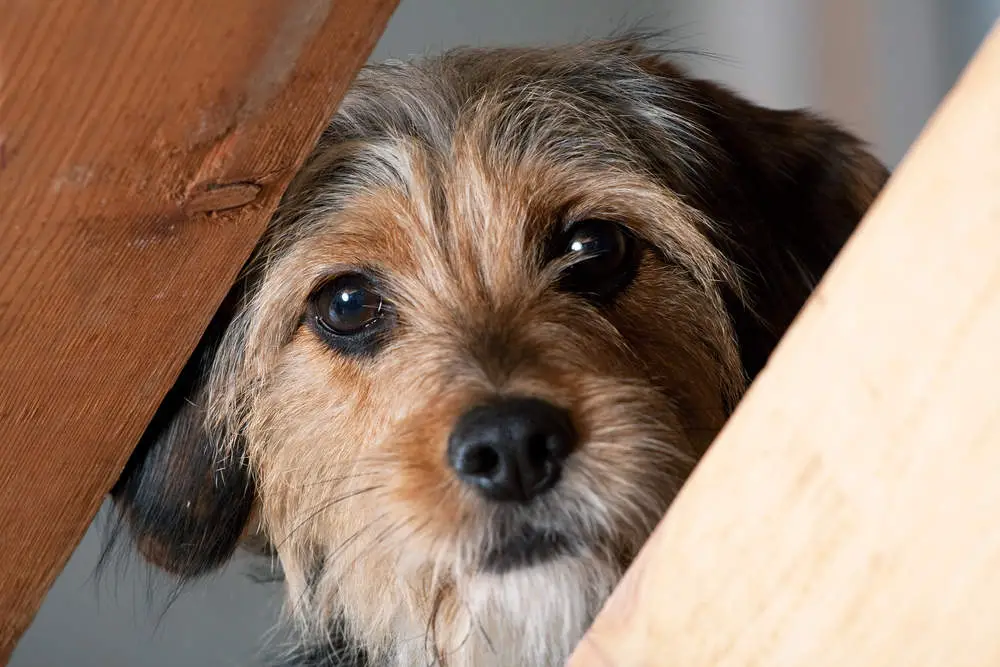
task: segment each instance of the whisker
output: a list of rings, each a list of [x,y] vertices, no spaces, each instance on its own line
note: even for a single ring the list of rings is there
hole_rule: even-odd
[[[378,490],[385,487],[382,485],[375,485],[367,487],[344,494],[330,501],[324,503],[310,513],[290,530],[280,542],[276,543],[275,548],[276,550],[283,546],[295,533],[317,517],[323,512],[340,503],[372,491]]]
[[[380,474],[380,471],[369,471],[365,472],[358,472],[346,475],[334,476],[336,477],[323,478],[298,485],[294,488],[302,489],[323,484],[331,484],[346,481],[363,477],[367,477]]]
[[[445,589],[439,588],[435,594],[428,616],[427,628],[425,632],[424,643],[425,652],[432,660],[427,667],[431,667],[443,657],[443,653],[439,647],[437,627],[437,618],[444,601]]]

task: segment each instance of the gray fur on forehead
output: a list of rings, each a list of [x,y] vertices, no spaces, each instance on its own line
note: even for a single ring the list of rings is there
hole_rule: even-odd
[[[650,38],[631,36],[618,39],[549,48],[463,48],[414,62],[390,62],[364,68],[322,138],[319,148],[353,140],[412,139],[439,155],[447,156],[458,132],[475,130],[483,156],[496,167],[512,166],[528,158],[539,157],[569,161],[575,158],[606,161],[661,174],[667,170],[689,179],[695,175],[712,146],[712,136],[698,123],[699,107],[688,80],[672,67],[654,75],[648,68],[649,61],[665,54],[652,46]]]
[[[369,66],[361,71],[310,157],[287,191],[271,225],[259,261],[271,260],[299,239],[308,238],[357,193],[385,187],[409,192],[409,147],[416,146],[430,158],[427,168],[447,171],[458,140],[466,142],[494,178],[502,179],[521,165],[551,165],[579,175],[617,173],[639,174],[682,195],[703,193],[723,152],[704,123],[713,112],[691,80],[665,59],[668,52],[653,47],[653,37],[632,35],[621,38],[546,48],[462,48],[410,62],[395,61]],[[432,189],[440,184],[432,177]]]

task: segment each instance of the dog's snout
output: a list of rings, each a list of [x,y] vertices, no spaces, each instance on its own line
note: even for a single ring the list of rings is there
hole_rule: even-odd
[[[552,488],[558,480],[564,463],[576,444],[576,435],[568,412],[545,401],[533,398],[508,398],[472,408],[460,418],[449,439],[448,452],[449,463],[462,481],[475,488],[487,499],[510,502],[526,502]]]

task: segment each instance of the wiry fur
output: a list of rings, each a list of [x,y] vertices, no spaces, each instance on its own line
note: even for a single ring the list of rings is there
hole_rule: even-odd
[[[289,191],[236,292],[221,341],[207,338],[202,353],[209,361],[183,391],[200,409],[162,408],[172,430],[151,432],[119,486],[145,492],[116,494],[145,554],[160,565],[189,576],[213,566],[245,536],[245,510],[234,527],[213,517],[226,513],[235,478],[254,494],[260,531],[276,551],[287,580],[289,607],[303,634],[303,664],[546,666],[562,663],[884,181],[885,169],[851,136],[805,113],[763,110],[710,83],[689,79],[639,38],[546,49],[459,50],[418,63],[393,63],[365,68]],[[537,396],[569,410],[582,440],[558,486],[526,507],[493,506],[462,486],[447,465],[445,451],[450,430],[464,410],[499,393]],[[383,347],[370,357],[344,356],[329,348],[302,319],[309,293],[327,276],[357,268],[372,272],[384,284],[399,318]],[[611,304],[598,305],[557,288],[564,261],[545,261],[554,232],[575,220],[614,219],[646,243],[635,279]],[[496,575],[481,571],[483,555],[526,525],[570,536],[572,552],[553,561]],[[184,452],[211,452],[229,483],[204,486],[204,458]],[[176,518],[194,493],[206,510]],[[177,441],[195,425],[201,437]]]

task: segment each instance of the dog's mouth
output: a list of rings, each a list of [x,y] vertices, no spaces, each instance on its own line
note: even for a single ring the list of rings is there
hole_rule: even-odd
[[[530,526],[524,526],[517,534],[501,541],[486,552],[482,562],[482,571],[492,574],[501,574],[545,563],[565,555],[571,555],[575,550],[573,541],[563,533],[540,529]]]

